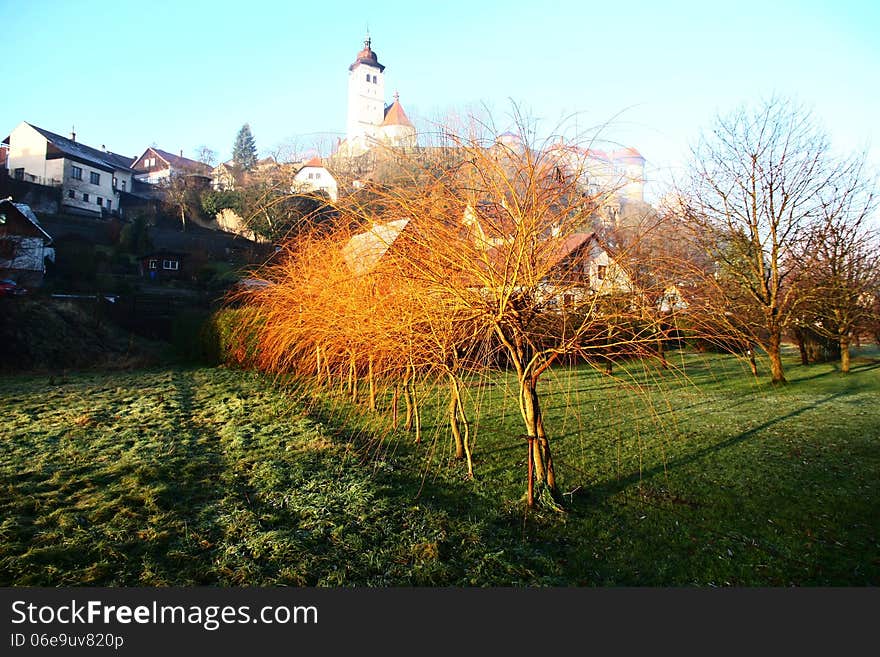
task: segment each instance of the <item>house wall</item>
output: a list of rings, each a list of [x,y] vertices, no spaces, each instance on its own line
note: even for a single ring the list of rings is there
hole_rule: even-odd
[[[55,162],[63,162],[62,204],[66,207],[97,214],[102,214],[102,208],[107,208],[107,200],[111,201],[111,209],[119,209],[119,196],[112,186],[113,173],[81,162],[63,158]],[[82,170],[81,179],[74,178],[75,166]],[[97,184],[91,182],[91,173],[99,175],[99,180]],[[88,200],[84,200],[84,194],[88,194]],[[100,197],[102,205],[97,204]]]
[[[136,160],[132,167],[135,172],[134,177],[138,180],[151,184],[157,184],[169,178],[172,173],[170,165],[153,151],[149,148],[141,157]]]
[[[133,175],[131,171],[116,169],[113,174],[116,179],[116,190],[118,196],[119,191],[131,193],[132,189],[132,185]],[[114,203],[114,208],[119,208],[118,204]]]
[[[2,239],[14,242],[14,253],[12,258],[6,258],[0,257],[0,270],[30,271],[43,273],[44,269],[44,259],[49,253],[54,254],[54,248],[45,246],[43,237],[32,237],[16,235],[9,235]]]
[[[381,135],[383,139],[387,141],[392,145],[399,148],[414,148],[417,144],[415,128],[403,125],[388,125],[381,127]]]
[[[8,161],[9,176],[15,177],[15,169],[24,168],[24,180],[45,185],[62,185],[61,172],[53,161],[46,160],[47,146],[47,139],[23,121],[10,133]]]
[[[333,176],[324,167],[305,167],[298,172],[294,177],[294,191],[305,192],[309,192],[319,190],[325,191],[332,201],[336,201],[338,197],[338,186]]]

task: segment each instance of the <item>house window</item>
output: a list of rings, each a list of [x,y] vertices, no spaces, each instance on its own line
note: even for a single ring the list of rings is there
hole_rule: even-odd
[[[16,168],[14,171],[14,176],[16,180],[23,180],[24,178],[24,168]]]
[[[121,182],[121,189],[123,192],[126,191],[126,181],[124,180],[122,181]]]
[[[163,270],[170,270],[174,271],[178,270],[179,264],[177,260],[163,260]]]
[[[597,268],[597,279],[600,280],[604,280],[605,278],[607,266],[605,265],[598,265]]]
[[[99,174],[95,172],[90,172],[90,183],[92,184],[99,185],[100,183],[100,174]]]
[[[85,202],[89,202],[89,194],[87,193],[83,193],[82,196],[82,200]]]
[[[103,198],[98,196],[96,202],[98,206],[103,206]]]
[[[112,201],[108,199],[106,202],[106,206],[108,211],[110,211],[112,206]]]
[[[368,74],[366,74],[366,81],[369,82],[370,82],[370,75]]]
[[[116,189],[118,184],[118,180],[116,176],[113,176],[112,179],[112,185],[113,189]]]
[[[71,178],[78,180],[82,180],[82,172],[83,172],[82,168],[74,165],[71,170]]]
[[[152,258],[149,262],[149,266],[148,264],[150,270],[156,270],[157,268],[158,261],[153,259]]]
[[[67,194],[68,198],[73,199],[75,198],[75,191],[71,189],[67,191]]]

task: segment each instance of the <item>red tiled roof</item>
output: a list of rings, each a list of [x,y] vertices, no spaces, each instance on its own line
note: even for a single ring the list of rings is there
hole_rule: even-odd
[[[399,125],[410,127],[414,127],[408,118],[399,101],[395,100],[386,110],[382,126]]]
[[[554,258],[554,264],[560,262],[570,255],[578,249],[587,244],[595,237],[595,233],[575,233],[567,236],[560,244]]]

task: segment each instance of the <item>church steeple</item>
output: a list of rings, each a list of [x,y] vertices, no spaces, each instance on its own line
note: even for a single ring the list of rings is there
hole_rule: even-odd
[[[368,32],[364,42],[364,48],[357,54],[355,62],[349,66],[349,70],[353,71],[359,64],[363,64],[377,67],[381,73],[385,67],[378,62],[378,55],[371,49],[371,38]]]
[[[364,47],[357,55],[355,61],[349,66],[348,99],[348,112],[346,138],[350,149],[368,149],[377,137],[377,130],[383,121],[385,105],[384,98],[384,66],[379,62],[377,53],[372,49],[371,37],[368,32],[364,41]]]

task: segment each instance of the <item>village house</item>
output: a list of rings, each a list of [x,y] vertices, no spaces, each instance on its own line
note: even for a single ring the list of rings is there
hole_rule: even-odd
[[[179,280],[187,275],[182,265],[187,254],[171,250],[161,249],[146,254],[140,257],[140,276],[152,282],[158,282],[170,280]]]
[[[315,157],[304,163],[294,176],[292,191],[298,193],[324,192],[334,203],[338,198],[338,185],[336,179],[324,166],[319,158]]]
[[[154,185],[169,181],[174,176],[185,176],[203,179],[205,186],[209,185],[212,177],[212,166],[184,157],[182,152],[178,155],[153,147],[148,147],[142,155],[136,158],[132,166],[136,180]]]
[[[41,226],[36,216],[26,204],[13,203],[11,199],[0,200],[0,278],[13,280],[23,287],[37,287],[41,285],[46,271],[46,261],[53,262],[55,255],[51,237]]]
[[[131,165],[134,158],[114,153],[103,147],[99,149],[77,142],[75,133],[65,137],[22,121],[3,142],[8,145],[7,166],[12,178],[45,186],[61,188],[61,204],[64,211],[92,216],[97,218],[121,214],[120,193],[131,189],[133,173]]]

